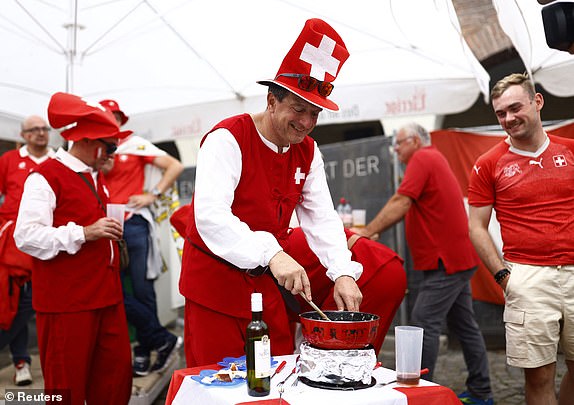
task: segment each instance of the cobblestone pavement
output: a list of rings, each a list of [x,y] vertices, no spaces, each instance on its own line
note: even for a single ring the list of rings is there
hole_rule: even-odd
[[[524,392],[524,381],[523,370],[518,368],[513,367],[506,365],[506,358],[504,350],[488,351],[491,381],[495,402],[498,405],[516,405],[525,403]],[[447,351],[439,357],[437,368],[434,375],[437,383],[447,386],[457,393],[459,393],[465,390],[465,380],[467,376],[466,368],[461,350],[452,350]],[[566,367],[563,355],[559,355],[557,363],[556,384],[556,389],[559,388],[562,377],[566,371]]]
[[[521,405],[525,403],[524,392],[524,379],[522,369],[511,367],[506,364],[506,358],[504,350],[489,350],[487,354],[489,361],[491,384],[496,405]],[[434,376],[434,381],[439,384],[450,388],[458,394],[466,390],[465,381],[468,375],[461,350],[457,349],[442,347],[440,351]],[[558,389],[563,375],[566,371],[563,354],[559,354],[557,363],[556,388]],[[380,357],[383,361],[383,365],[389,368],[394,368],[394,353],[391,351],[383,350]]]

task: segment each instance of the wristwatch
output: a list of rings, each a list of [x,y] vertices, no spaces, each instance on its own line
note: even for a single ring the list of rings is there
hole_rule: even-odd
[[[154,187],[151,191],[151,194],[157,198],[158,198],[163,194],[156,188],[158,187]]]
[[[503,268],[496,273],[494,274],[494,278],[497,283],[500,284],[511,274],[510,270]]]

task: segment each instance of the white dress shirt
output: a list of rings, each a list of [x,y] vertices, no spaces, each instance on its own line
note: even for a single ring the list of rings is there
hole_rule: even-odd
[[[251,268],[268,265],[272,257],[282,249],[273,234],[263,231],[251,231],[248,225],[235,216],[231,210],[235,190],[241,178],[242,156],[239,146],[232,134],[226,129],[220,128],[206,138],[198,153],[194,196],[195,218],[198,232],[208,248],[215,254],[241,268]],[[320,260],[322,265],[328,269],[327,276],[332,280],[344,275],[358,279],[362,273],[362,265],[351,260],[351,253],[348,249],[342,223],[333,206],[328,187],[320,151],[315,143],[314,157],[303,188],[303,203],[296,205],[296,213],[301,227],[305,234],[310,247]],[[279,148],[259,134],[263,142],[271,149],[277,152]],[[257,196],[253,195],[253,204],[257,204]]]
[[[56,207],[56,197],[47,180],[40,173],[31,173],[25,182],[14,233],[14,237],[17,247],[21,250],[39,259],[46,260],[54,258],[61,250],[73,255],[78,252],[85,241],[83,227],[72,222],[57,228],[53,227],[53,212]],[[76,172],[90,173],[97,186],[97,173],[90,167],[64,150],[60,148],[56,153],[54,158]]]

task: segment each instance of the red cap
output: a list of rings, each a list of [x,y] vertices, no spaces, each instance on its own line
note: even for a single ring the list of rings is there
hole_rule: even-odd
[[[123,125],[128,121],[129,117],[120,109],[119,105],[115,100],[107,99],[99,102],[100,104],[101,105],[113,113],[116,112],[120,114],[121,116],[121,125]]]
[[[259,84],[267,85],[274,83],[294,93],[298,96],[315,105],[336,112],[339,108],[334,102],[319,94],[316,86],[311,92],[298,88],[298,78],[292,77],[278,76],[282,74],[303,74],[308,75],[320,81],[334,82],[343,64],[350,55],[342,39],[331,26],[321,19],[309,19],[292,47],[284,59],[274,80],[268,80],[258,81]]]
[[[75,95],[66,93],[59,92],[52,95],[48,107],[48,118],[51,126],[55,128],[68,127],[60,133],[66,140],[75,141],[82,139],[116,138],[121,139],[126,137],[132,133],[132,131],[121,131],[112,113],[104,108],[100,104],[89,102]]]

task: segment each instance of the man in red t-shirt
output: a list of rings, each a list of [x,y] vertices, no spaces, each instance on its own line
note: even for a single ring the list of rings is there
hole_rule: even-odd
[[[50,128],[44,119],[38,116],[30,116],[22,122],[21,135],[26,144],[20,148],[6,152],[0,158],[0,194],[4,199],[0,207],[0,295],[2,299],[0,305],[0,349],[9,344],[13,363],[15,367],[14,384],[19,385],[27,385],[32,383],[32,376],[30,372],[31,357],[28,352],[28,321],[33,317],[31,281],[32,257],[18,250],[13,242],[13,232],[25,180],[30,171],[55,154],[48,145]]]
[[[500,80],[491,91],[492,106],[499,122],[509,136],[477,159],[470,176],[468,189],[471,238],[483,262],[504,290],[505,296],[504,318],[506,333],[506,354],[508,365],[524,368],[526,400],[528,404],[556,404],[555,383],[556,360],[559,342],[569,371],[563,376],[559,394],[560,404],[574,399],[574,251],[572,243],[574,232],[574,140],[548,135],[543,128],[540,113],[544,103],[543,96],[535,91],[530,78],[523,74],[512,74]],[[503,243],[502,256],[498,252],[488,231],[488,227],[493,209],[500,224]]]
[[[431,370],[426,378],[432,379],[439,348],[439,339],[443,323],[446,319],[449,329],[459,338],[469,374],[466,391],[460,395],[461,400],[472,401],[466,403],[493,404],[485,344],[474,315],[470,286],[470,280],[480,261],[469,239],[468,222],[460,187],[444,156],[430,144],[429,134],[422,126],[412,123],[401,128],[396,135],[394,147],[400,161],[407,165],[402,183],[396,192],[378,214],[365,228],[351,229],[362,235],[370,237],[385,230],[405,218],[406,237],[414,264],[414,269],[423,271],[423,277],[411,316],[412,324],[424,328],[422,366]]]

